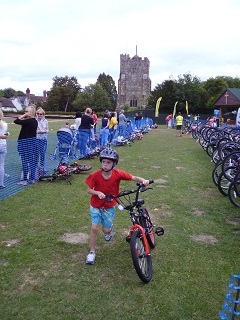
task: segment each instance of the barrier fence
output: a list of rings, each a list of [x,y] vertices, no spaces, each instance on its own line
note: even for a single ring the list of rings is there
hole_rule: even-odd
[[[0,201],[13,195],[19,192],[25,188],[31,186],[30,182],[25,186],[18,184],[23,178],[23,171],[22,160],[18,150],[19,149],[17,140],[7,140],[7,153],[5,161],[5,165],[4,182],[6,188],[0,190]],[[49,133],[48,135],[46,155],[46,168],[47,172],[51,173],[57,165],[60,159],[53,159],[49,156],[54,152],[58,141],[57,138],[56,133]],[[39,163],[37,163],[36,174],[37,175],[37,168],[39,167]],[[30,153],[35,151],[29,149]],[[30,181],[30,177],[28,173],[28,178]],[[23,140],[28,140],[27,138]],[[36,181],[38,177],[36,176]]]
[[[40,158],[36,159],[35,155],[37,146],[35,146],[33,142],[29,147],[29,139],[23,139],[27,141],[21,141],[21,147],[17,140],[7,140],[7,153],[4,166],[5,170],[4,177],[4,184],[6,188],[0,190],[0,201],[13,195],[30,186],[33,179],[37,182],[42,166],[40,162]],[[61,160],[57,150],[58,138],[56,133],[48,132],[47,144],[46,153],[45,174],[51,174],[55,168],[56,169],[58,165],[60,160]],[[128,117],[127,119],[130,121],[133,132],[136,129],[142,129],[151,126],[153,123],[152,119],[148,118],[144,118],[138,122],[137,127],[135,123],[134,118]],[[77,159],[79,155],[77,152],[73,157],[68,160],[73,161]],[[26,179],[27,174],[27,185],[19,184]],[[35,172],[35,177],[33,176]]]

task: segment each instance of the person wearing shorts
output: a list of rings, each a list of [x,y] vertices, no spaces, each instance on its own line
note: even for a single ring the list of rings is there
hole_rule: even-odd
[[[182,137],[182,132],[183,118],[181,114],[181,112],[179,112],[177,117],[176,118],[176,125],[177,135],[178,137]]]
[[[101,169],[91,173],[85,181],[88,187],[87,192],[91,195],[90,202],[90,208],[91,224],[92,224],[90,236],[90,249],[86,259],[86,264],[94,264],[96,255],[95,250],[96,248],[97,236],[99,232],[99,225],[102,225],[102,229],[105,241],[110,241],[115,234],[112,229],[115,212],[116,200],[106,201],[106,195],[111,194],[117,196],[119,193],[120,183],[122,180],[135,181],[144,184],[146,187],[149,183],[149,180],[146,180],[140,177],[134,176],[124,171],[115,168],[118,163],[119,157],[117,152],[112,149],[105,149],[101,151],[99,158],[102,165]]]

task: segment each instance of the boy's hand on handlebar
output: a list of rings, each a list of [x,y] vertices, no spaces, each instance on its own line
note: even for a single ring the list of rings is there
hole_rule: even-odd
[[[99,191],[98,194],[99,199],[103,199],[106,198],[105,194]]]
[[[142,182],[142,183],[144,186],[148,186],[149,184],[149,180],[145,180],[145,178]]]

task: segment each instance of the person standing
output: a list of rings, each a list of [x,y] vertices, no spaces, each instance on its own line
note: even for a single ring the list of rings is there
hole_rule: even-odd
[[[190,114],[190,124],[192,124],[194,120],[194,118],[193,114]]]
[[[97,130],[98,119],[97,115],[95,111],[93,111],[93,115],[92,115],[94,122],[94,136],[96,134]]]
[[[81,123],[78,130],[79,138],[79,144],[80,154],[80,158],[85,156],[86,154],[87,148],[87,144],[91,137],[91,129],[92,129],[94,125],[94,121],[92,117],[92,109],[90,108],[86,108],[84,115],[82,115],[81,119]]]
[[[79,136],[79,132],[78,130],[81,123],[81,121],[82,113],[79,111],[77,111],[75,117],[74,131],[75,129],[76,131],[76,140],[75,144],[77,149],[80,150],[80,148],[79,141],[80,143]]]
[[[139,117],[138,113],[135,113],[134,122],[135,120],[135,126],[138,131],[139,128]]]
[[[105,113],[101,121],[100,137],[100,148],[103,149],[106,147],[107,147],[108,142],[109,130],[109,120],[108,113]]]
[[[182,132],[183,118],[181,114],[181,112],[179,112],[177,117],[176,118],[176,125],[177,135],[178,137],[182,137]]]
[[[81,121],[82,113],[79,111],[76,112],[75,121],[75,129],[78,130],[80,125],[81,125]]]
[[[40,177],[46,174],[46,160],[47,140],[47,135],[49,131],[47,118],[46,120],[45,116],[45,112],[42,108],[38,108],[36,114],[37,112],[37,116],[36,119],[38,123],[37,132],[36,138],[37,138],[36,142],[37,152],[37,164],[39,160],[39,164],[38,175]]]
[[[38,122],[35,117],[36,117],[36,109],[35,105],[29,105],[26,109],[25,113],[17,118],[14,123],[21,126],[21,128],[18,139],[18,151],[21,157],[22,163],[23,175],[23,179],[19,183],[19,185],[26,186],[28,185],[28,175],[30,172],[30,183],[35,183],[36,175],[37,160],[36,153],[36,137]]]
[[[166,127],[169,128],[169,123],[172,118],[172,114],[169,114],[165,119],[166,123]]]
[[[8,124],[4,121],[3,112],[1,108],[2,105],[0,101],[0,189],[4,189],[6,187],[4,184],[4,170],[5,160],[7,152],[7,144],[6,139],[7,139],[9,135],[7,131],[8,129]]]
[[[143,127],[143,116],[141,111],[138,116],[138,128],[140,131]]]
[[[109,135],[108,142],[111,143],[115,135],[117,128],[118,121],[117,120],[116,116],[114,112],[112,112],[110,116],[109,123]]]
[[[127,120],[124,114],[124,110],[121,110],[119,114],[118,132],[118,136],[126,137],[125,136],[125,127]]]
[[[115,168],[118,163],[119,159],[118,153],[112,149],[105,149],[101,151],[99,158],[101,163],[101,169],[98,170],[89,175],[85,181],[88,187],[87,192],[91,195],[90,204],[90,211],[92,226],[90,236],[90,250],[87,256],[86,261],[87,264],[94,264],[96,253],[95,253],[98,231],[99,233],[99,224],[102,224],[102,229],[105,241],[110,241],[115,234],[112,230],[115,212],[116,200],[108,202],[105,199],[107,194],[112,194],[117,196],[119,192],[120,184],[122,180],[139,182],[147,186],[149,181],[126,172]]]

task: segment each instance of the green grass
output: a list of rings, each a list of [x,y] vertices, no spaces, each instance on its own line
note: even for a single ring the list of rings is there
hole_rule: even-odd
[[[239,274],[240,259],[239,254],[240,223],[239,210],[232,205],[227,197],[222,196],[216,188],[211,179],[213,164],[197,142],[187,135],[177,139],[175,130],[161,128],[145,134],[142,141],[137,141],[130,146],[118,147],[120,158],[118,167],[135,175],[154,180],[153,190],[142,194],[155,224],[163,226],[165,230],[165,236],[156,239],[157,243],[152,255],[154,273],[152,281],[146,285],[141,282],[133,268],[128,244],[125,240],[125,235],[131,223],[127,213],[117,210],[115,225],[117,233],[111,242],[105,243],[101,232],[98,239],[96,263],[92,266],[85,265],[85,258],[88,251],[88,243],[70,244],[59,239],[66,233],[80,233],[88,235],[90,230],[89,199],[84,181],[88,173],[71,176],[72,185],[67,185],[64,180],[58,180],[51,183],[41,182],[1,202],[0,229],[0,279],[1,283],[0,308],[0,319],[8,320],[17,319],[31,320],[54,319],[118,319],[195,320],[219,319],[227,288],[232,274]],[[197,235],[214,237],[217,242],[196,241],[193,237]],[[89,160],[94,170],[100,167],[99,159]],[[122,189],[135,187],[133,182],[123,182]],[[59,123],[50,123],[50,128],[57,130]],[[8,245],[10,240],[17,240],[18,244]],[[10,136],[17,136],[19,130]],[[14,126],[10,131],[18,130]]]

